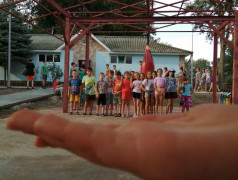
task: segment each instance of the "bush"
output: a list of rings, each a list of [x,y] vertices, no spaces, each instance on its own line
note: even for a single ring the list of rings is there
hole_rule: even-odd
[[[53,61],[53,63],[49,65],[49,70],[51,74],[53,82],[55,81],[57,77],[60,78],[63,76],[63,71],[59,65],[56,65]]]

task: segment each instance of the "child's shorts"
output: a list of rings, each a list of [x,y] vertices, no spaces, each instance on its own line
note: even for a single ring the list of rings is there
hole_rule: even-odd
[[[110,92],[108,92],[107,95],[107,102],[106,103],[110,105],[114,104],[113,103],[113,94]]]
[[[154,96],[154,92],[152,91],[147,91],[149,92],[145,92],[145,96],[143,97],[148,98],[153,98]]]
[[[192,107],[192,100],[191,96],[184,96],[182,95],[180,103],[181,108],[182,107]]]
[[[75,103],[79,102],[80,97],[78,96],[80,95],[75,94],[77,95],[74,94],[70,94],[70,102],[75,102]]]
[[[133,92],[132,95],[133,98],[136,99],[140,99],[141,97],[141,93],[139,93]]]
[[[27,81],[34,80],[34,76],[27,76]]]
[[[94,101],[96,98],[96,96],[94,95],[86,95],[85,93],[85,100],[86,102],[90,101]]]
[[[121,104],[121,94],[117,94],[113,96],[113,102],[114,106],[116,104]]]
[[[63,91],[63,87],[60,87],[55,89],[55,93],[57,93],[61,91],[62,89]]]
[[[122,99],[125,100],[130,100],[131,98],[131,91],[122,91]]]
[[[97,105],[103,104],[101,105],[106,105],[106,94],[99,94],[99,98],[97,100]]]
[[[45,80],[47,80],[47,75],[43,75],[42,79]]]

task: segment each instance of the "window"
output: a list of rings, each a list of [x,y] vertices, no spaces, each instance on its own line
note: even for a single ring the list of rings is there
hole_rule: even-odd
[[[45,54],[39,54],[39,60],[40,62],[44,62],[46,58],[45,59]]]
[[[120,64],[124,64],[125,60],[125,56],[118,56],[118,63]]]
[[[111,63],[117,63],[117,56],[111,56]]]
[[[46,60],[48,62],[60,62],[60,54],[39,54],[39,62],[44,62]]]
[[[53,55],[47,55],[47,62],[53,62]]]
[[[60,55],[56,55],[55,53],[54,58],[54,62],[60,62]]]
[[[126,64],[132,64],[132,57],[130,56],[126,56]]]
[[[132,64],[132,56],[122,56],[124,55],[117,56],[113,55],[115,56],[111,56],[111,63],[114,64],[118,63],[119,64]]]

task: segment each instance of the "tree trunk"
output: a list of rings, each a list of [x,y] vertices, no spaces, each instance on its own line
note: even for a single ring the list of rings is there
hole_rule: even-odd
[[[223,40],[221,38],[220,47],[220,56],[218,76],[218,84],[220,89],[222,89],[224,84],[224,72],[225,56],[225,52],[226,46]]]

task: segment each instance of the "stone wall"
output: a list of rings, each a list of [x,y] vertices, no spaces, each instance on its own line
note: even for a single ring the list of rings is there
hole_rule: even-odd
[[[74,45],[73,48],[70,49],[74,51],[73,59],[73,62],[75,62],[79,60],[85,60],[86,48],[86,36],[83,37],[85,38],[83,38],[77,42],[78,43]],[[99,51],[107,51],[104,47],[91,37],[90,40],[90,54],[89,56],[91,61],[91,65],[93,69],[93,70],[95,74],[96,68],[96,52]]]

